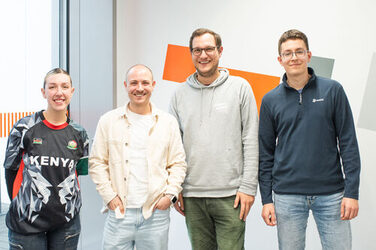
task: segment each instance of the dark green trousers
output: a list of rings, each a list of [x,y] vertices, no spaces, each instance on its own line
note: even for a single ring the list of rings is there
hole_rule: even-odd
[[[187,227],[192,247],[193,250],[244,250],[244,244],[245,222],[239,219],[240,209],[240,204],[235,210],[233,207],[235,199],[235,195],[230,197],[218,198],[202,198],[184,197],[184,209]]]

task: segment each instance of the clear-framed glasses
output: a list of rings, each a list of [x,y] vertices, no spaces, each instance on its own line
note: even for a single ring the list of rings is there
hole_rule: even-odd
[[[216,46],[211,46],[213,47],[199,48],[193,48],[192,50],[192,54],[196,56],[197,56],[201,55],[202,51],[206,51],[204,52],[208,55],[212,55],[215,52]]]
[[[302,59],[300,58],[302,58],[306,55],[308,51],[306,50],[298,50],[294,52],[292,51],[288,51],[281,54],[281,55],[284,60],[288,60],[292,59],[295,54],[296,58]]]

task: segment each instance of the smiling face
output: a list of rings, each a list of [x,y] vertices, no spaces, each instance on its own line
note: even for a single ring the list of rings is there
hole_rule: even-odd
[[[214,36],[208,33],[193,38],[192,43],[192,49],[202,49],[201,54],[196,55],[192,52],[192,60],[195,67],[197,71],[199,79],[202,78],[212,79],[214,80],[218,77],[219,73],[218,69],[219,59],[221,56],[223,49],[222,47],[217,48]],[[203,49],[212,48],[215,47],[215,48],[212,52],[208,53]]]
[[[66,111],[69,104],[72,96],[74,92],[71,81],[69,76],[63,73],[59,73],[57,74],[52,74],[48,76],[45,80],[45,86],[41,89],[43,96],[47,101],[48,105],[47,110],[53,111],[57,112]]]
[[[312,54],[307,48],[303,40],[299,39],[289,39],[281,44],[281,54],[278,58],[278,60],[285,70],[288,77],[295,77],[302,76],[308,73],[307,68],[311,58]],[[301,52],[304,51],[304,56],[297,56],[296,52]],[[292,57],[288,59],[283,56],[287,54],[291,55],[292,52]]]
[[[153,77],[151,71],[142,65],[137,65],[130,69],[127,75],[127,81],[123,82],[127,90],[130,101],[130,108],[133,112],[140,113],[144,113],[146,110],[146,114],[150,108],[149,104],[151,95],[155,85],[155,81],[153,81]]]

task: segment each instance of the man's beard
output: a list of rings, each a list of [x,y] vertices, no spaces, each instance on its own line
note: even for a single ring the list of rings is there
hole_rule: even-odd
[[[212,76],[217,72],[219,63],[218,63],[212,67],[209,71],[205,72],[200,71],[198,68],[197,66],[196,68],[197,74],[202,77],[210,77]]]

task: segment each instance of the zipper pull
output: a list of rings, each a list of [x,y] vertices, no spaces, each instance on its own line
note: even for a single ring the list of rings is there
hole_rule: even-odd
[[[299,93],[299,105],[302,105],[302,93]]]

